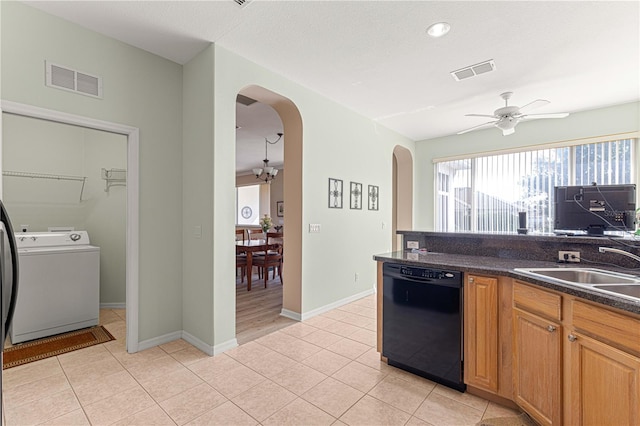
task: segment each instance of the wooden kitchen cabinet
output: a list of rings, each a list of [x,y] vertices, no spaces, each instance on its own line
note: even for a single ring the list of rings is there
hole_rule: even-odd
[[[514,401],[542,425],[558,425],[562,423],[562,327],[559,322],[561,315],[561,296],[515,281],[514,286],[513,341],[514,359],[513,363],[514,385]]]
[[[512,316],[512,280],[506,277],[466,274],[464,284],[464,380],[468,387],[468,391],[503,404],[512,399],[512,343],[511,338]],[[490,398],[494,394],[498,399]]]
[[[579,425],[640,425],[640,320],[594,305],[577,300],[572,300],[572,327],[567,334],[566,346],[569,357],[566,393],[567,411],[564,423]]]
[[[498,279],[494,277],[468,275],[464,284],[464,317],[465,361],[464,380],[468,385],[472,385],[497,394],[498,387]]]

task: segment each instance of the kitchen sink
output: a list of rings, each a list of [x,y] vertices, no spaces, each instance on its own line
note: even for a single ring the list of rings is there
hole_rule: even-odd
[[[632,275],[592,268],[559,268],[516,268],[514,271],[524,275],[556,283],[569,284],[585,288],[589,288],[604,293],[631,299],[635,301],[640,301],[640,278]]]
[[[616,293],[620,295],[624,295],[630,297],[640,300],[640,284],[617,285],[613,285],[598,285],[594,286],[594,288],[605,291]]]

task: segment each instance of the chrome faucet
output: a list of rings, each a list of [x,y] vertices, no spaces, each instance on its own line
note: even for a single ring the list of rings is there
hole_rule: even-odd
[[[640,262],[640,256],[635,255],[624,250],[608,247],[599,247],[599,251],[600,253],[611,252],[620,254],[631,258],[639,262]]]

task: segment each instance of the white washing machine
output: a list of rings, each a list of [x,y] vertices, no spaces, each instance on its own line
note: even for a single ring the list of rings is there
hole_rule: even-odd
[[[100,261],[100,248],[89,244],[89,237],[86,231],[63,232],[16,233],[19,263],[19,285],[15,311],[10,331],[11,342],[13,344],[97,325],[99,321]]]

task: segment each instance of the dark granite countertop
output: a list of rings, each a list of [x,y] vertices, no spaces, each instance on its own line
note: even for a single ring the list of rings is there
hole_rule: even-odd
[[[561,264],[554,262],[530,260],[510,259],[481,256],[431,252],[425,252],[415,253],[398,251],[390,253],[375,255],[374,260],[384,262],[391,262],[403,264],[444,269],[450,269],[468,273],[498,275],[510,277],[539,286],[571,295],[636,314],[640,314],[640,302],[625,298],[606,294],[593,290],[568,284],[562,284],[530,277],[514,271],[515,268],[590,267],[585,265],[567,264]],[[597,266],[598,269],[607,269],[618,272],[629,273],[628,271],[601,266]]]

